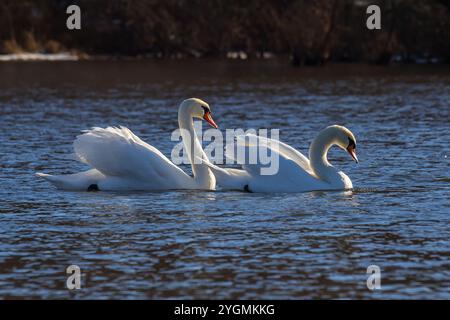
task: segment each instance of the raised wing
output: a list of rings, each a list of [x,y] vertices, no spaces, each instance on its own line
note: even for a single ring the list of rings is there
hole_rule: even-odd
[[[310,165],[309,159],[301,153],[292,147],[280,141],[251,134],[247,134],[245,135],[240,135],[236,137],[237,146],[250,147],[255,147],[257,146],[270,149],[272,152],[277,153],[283,158],[282,161],[286,160],[290,160],[299,166],[305,171],[312,175],[314,175]],[[235,157],[234,154],[230,154],[230,150],[226,150],[225,155],[230,158],[236,159],[236,155]],[[250,151],[250,149],[246,149],[245,154],[247,158]],[[248,159],[245,159],[245,163],[248,163]]]
[[[146,143],[134,134],[127,127],[114,127],[100,128],[96,127],[78,136],[74,143],[74,149],[77,156],[81,161],[88,164],[99,171],[104,175],[122,177],[147,181],[151,181],[162,186],[168,184],[191,178],[175,165],[156,148]]]

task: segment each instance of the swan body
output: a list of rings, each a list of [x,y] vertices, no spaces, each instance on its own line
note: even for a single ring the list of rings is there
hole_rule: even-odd
[[[282,142],[249,134],[237,137],[238,146],[245,148],[245,154],[248,155],[252,148],[258,147],[260,152],[267,152],[267,148],[279,158],[278,171],[272,175],[263,175],[261,170],[264,166],[260,163],[252,164],[244,164],[241,169],[233,169],[221,168],[211,163],[207,163],[216,177],[218,184],[224,189],[243,190],[253,192],[300,192],[320,190],[340,190],[353,188],[352,182],[348,176],[331,165],[327,159],[327,152],[331,146],[336,145],[348,151],[357,163],[355,150],[356,146],[356,140],[353,134],[345,127],[334,125],[326,128],[319,133],[312,143],[309,152],[309,159],[290,146]],[[252,145],[249,140],[257,143]],[[230,153],[226,149],[226,155]]]
[[[86,190],[90,189],[97,190],[159,190],[182,189],[193,189],[214,190],[216,183],[215,177],[205,163],[194,164],[192,160],[194,154],[203,159],[207,159],[195,132],[192,118],[202,118],[208,121],[211,125],[216,126],[210,115],[210,109],[206,102],[193,98],[182,101],[178,113],[178,119],[184,145],[192,165],[193,177],[187,174],[172,162],[157,149],[151,145],[143,141],[127,128],[121,127],[94,128],[86,131],[77,137],[73,145],[76,157],[80,161],[89,165],[92,169],[79,173],[64,175],[52,175],[37,173],[37,176],[44,178],[52,183],[58,188],[68,190]]]

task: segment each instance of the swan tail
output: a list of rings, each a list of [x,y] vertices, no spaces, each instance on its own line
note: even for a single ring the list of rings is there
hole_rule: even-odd
[[[70,179],[67,177],[71,175],[53,175],[42,173],[36,173],[35,175],[40,178],[42,178],[48,181],[58,188],[59,189],[71,189],[71,184],[72,186]]]
[[[85,191],[90,189],[97,188],[98,190],[98,184],[104,177],[100,172],[95,169],[92,169],[87,171],[74,174],[60,175],[53,175],[42,173],[36,173],[35,175],[48,181],[52,184],[59,189],[66,190],[79,190]]]

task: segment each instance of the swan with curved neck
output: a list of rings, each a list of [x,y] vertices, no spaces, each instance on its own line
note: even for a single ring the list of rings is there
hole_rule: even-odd
[[[127,128],[121,127],[94,128],[78,136],[74,143],[75,154],[78,160],[89,165],[92,169],[80,173],[65,175],[51,175],[40,173],[35,174],[46,179],[60,189],[71,190],[152,190],[193,189],[214,190],[216,183],[215,177],[205,163],[201,162],[197,164],[193,162],[194,157],[208,159],[195,132],[193,119],[197,118],[205,120],[213,127],[218,128],[211,116],[211,109],[207,103],[199,99],[193,98],[183,101],[179,106],[178,115],[178,121],[184,146],[192,167],[193,177],[189,176],[166,157],[157,149],[143,141]]]
[[[333,125],[322,130],[312,142],[309,151],[309,159],[292,147],[280,141],[249,135],[238,137],[238,146],[245,148],[246,155],[256,146],[247,143],[245,138],[251,136],[257,143],[257,148],[267,148],[277,155],[279,160],[277,173],[270,175],[261,175],[263,164],[244,164],[242,170],[220,168],[210,163],[207,163],[215,175],[220,186],[225,189],[234,189],[255,192],[299,192],[321,190],[337,190],[352,189],[353,185],[349,177],[343,172],[339,171],[328,162],[327,155],[330,148],[335,145],[347,151],[355,162],[359,162],[356,155],[356,140],[352,132],[343,126]]]
[[[348,189],[352,188],[351,180],[342,172],[337,170],[336,168],[329,163],[327,158],[328,150],[334,145],[336,145],[348,152],[356,163],[359,163],[356,154],[356,140],[352,132],[343,126],[332,125],[322,130],[312,142],[309,150],[310,166],[314,173],[319,179],[329,183],[334,186],[338,187],[342,186],[343,189]]]
[[[192,168],[194,184],[192,189],[199,189],[214,190],[216,182],[215,178],[210,169],[203,162],[197,163],[194,161],[195,157],[199,157],[203,159],[208,159],[204,151],[195,131],[193,119],[196,118],[203,119],[216,129],[218,128],[211,116],[211,111],[209,105],[205,102],[199,99],[187,99],[180,106],[178,114],[178,121],[183,143],[189,159]],[[201,109],[198,108],[200,105]]]

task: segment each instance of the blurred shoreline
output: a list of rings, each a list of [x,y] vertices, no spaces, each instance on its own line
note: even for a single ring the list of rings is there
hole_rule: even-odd
[[[152,59],[225,58],[236,60],[271,59],[277,57],[294,66],[319,66],[329,63],[366,63],[384,65],[401,63],[424,64],[450,63],[450,0],[423,0],[413,1],[391,0],[320,0],[312,1],[300,0],[270,1],[250,0],[245,2],[236,0],[184,1],[161,0],[113,1],[105,0],[87,1],[79,0],[43,1],[19,0],[2,0],[0,4],[0,54],[9,54],[0,58],[7,61],[26,60],[47,60],[70,59],[74,60],[127,59]],[[81,30],[69,30],[66,25],[66,8],[76,3],[81,9]],[[366,25],[367,16],[366,9],[369,4],[379,5],[381,12],[381,30],[369,30]],[[70,57],[57,55],[70,52]]]
[[[276,55],[268,52],[255,56],[251,56],[244,52],[228,52],[225,56],[213,57],[194,57],[182,55],[177,55],[166,57],[156,54],[148,54],[132,56],[128,55],[89,55],[85,53],[81,53],[76,51],[62,51],[64,52],[53,53],[31,52],[24,52],[5,54],[0,54],[0,62],[16,62],[20,61],[25,62],[48,61],[134,61],[154,61],[163,60],[167,61],[188,60],[215,60],[219,61],[223,60],[236,61],[270,61],[268,60],[283,62],[287,64],[294,64],[292,56],[285,54]],[[382,64],[388,66],[405,64],[420,65],[431,65],[450,64],[444,59],[428,55],[415,54],[411,55],[393,54],[389,60]],[[366,61],[330,61],[329,64],[364,64],[369,65],[377,63]],[[312,66],[322,66],[325,64],[315,64]]]

